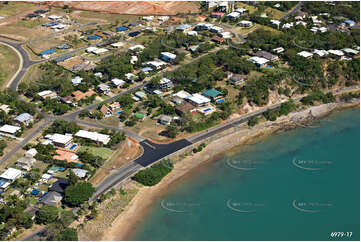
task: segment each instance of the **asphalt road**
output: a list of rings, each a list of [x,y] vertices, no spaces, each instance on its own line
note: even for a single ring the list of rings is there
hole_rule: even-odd
[[[96,199],[99,195],[113,187],[115,185],[128,178],[140,170],[165,157],[179,150],[192,144],[192,143],[185,139],[184,139],[168,144],[156,144],[149,140],[143,140],[140,144],[142,147],[144,152],[141,156],[133,161],[128,163],[107,177],[96,187],[96,191],[92,198],[92,199]]]
[[[287,18],[298,11],[302,8],[303,3],[301,0],[294,8],[285,15],[283,17],[282,16],[280,20],[286,19]]]
[[[38,239],[40,240],[42,234],[46,231],[47,227],[44,227],[40,229],[25,237],[20,241],[30,241],[36,239],[35,237],[37,236],[39,237]]]
[[[4,163],[6,161],[15,154],[19,150],[23,147],[34,137],[40,132],[48,125],[53,121],[49,119],[46,119],[42,125],[40,125],[27,136],[17,145],[11,150],[2,157],[0,161],[0,164]]]
[[[8,87],[12,89],[12,90],[16,90],[19,83],[23,77],[27,70],[30,66],[44,61],[42,60],[36,61],[30,60],[27,52],[21,47],[22,43],[16,43],[4,40],[0,40],[0,43],[4,43],[11,46],[16,49],[21,56],[20,57],[22,60],[22,66],[20,71],[13,79]]]

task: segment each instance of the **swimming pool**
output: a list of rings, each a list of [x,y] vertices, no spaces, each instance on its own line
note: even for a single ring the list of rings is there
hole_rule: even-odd
[[[203,112],[207,112],[211,110],[211,108],[206,108],[208,109],[204,109]]]
[[[273,66],[267,65],[266,66],[267,68],[271,69],[275,68]]]
[[[125,111],[121,110],[119,111],[117,111],[116,114],[119,114]]]
[[[74,144],[68,149],[72,150],[77,147],[77,144]]]
[[[82,164],[79,163],[75,164],[77,167],[82,167],[84,165]]]
[[[219,103],[220,103],[224,101],[224,99],[219,99],[214,102]]]

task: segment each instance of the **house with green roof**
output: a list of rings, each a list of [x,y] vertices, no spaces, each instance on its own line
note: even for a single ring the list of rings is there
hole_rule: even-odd
[[[141,99],[145,99],[147,97],[146,93],[145,93],[141,91],[137,91],[137,93],[136,91],[134,95],[139,98]]]
[[[214,101],[222,97],[223,97],[223,93],[213,88],[206,90],[201,94],[204,96],[211,99],[213,101]]]
[[[147,114],[139,113],[138,112],[134,114],[136,118],[142,121],[145,119],[146,115]]]

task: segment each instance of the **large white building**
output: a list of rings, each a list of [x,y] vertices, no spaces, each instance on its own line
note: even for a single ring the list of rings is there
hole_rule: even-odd
[[[4,125],[0,128],[0,132],[11,134],[13,135],[14,134],[19,130],[21,130],[21,127],[10,125],[6,125],[8,124]]]
[[[68,145],[69,145],[73,138],[71,135],[67,135],[59,134],[56,133],[48,137],[48,139],[52,141],[53,144],[57,146],[64,147]]]
[[[192,96],[187,97],[188,101],[189,101],[194,105],[198,107],[205,106],[209,104],[211,100],[208,98],[202,95],[195,93],[197,94],[190,95]]]
[[[12,168],[8,168],[7,170],[0,175],[0,178],[6,180],[13,182],[14,180],[18,178],[22,175],[22,171],[17,169]]]
[[[91,141],[99,142],[103,144],[107,144],[110,140],[110,136],[108,135],[102,134],[95,132],[91,132],[84,130],[79,130],[75,135],[75,137],[78,137],[93,140]]]
[[[269,60],[265,58],[256,56],[254,56],[248,59],[248,61],[250,61],[258,66],[262,66],[265,65],[268,61],[269,63]]]
[[[309,58],[313,56],[313,54],[309,52],[305,51],[303,51],[298,53],[297,54],[297,55],[307,58]]]
[[[159,83],[159,88],[164,89],[172,88],[173,86],[173,84],[171,80],[167,78],[162,78]]]
[[[120,87],[124,85],[126,82],[123,80],[116,78],[115,78],[111,80],[112,84],[116,87]]]

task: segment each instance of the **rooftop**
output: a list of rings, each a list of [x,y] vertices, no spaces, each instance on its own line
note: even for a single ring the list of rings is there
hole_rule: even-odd
[[[85,138],[95,141],[100,142],[104,144],[107,144],[110,140],[110,136],[108,135],[102,134],[95,132],[91,132],[84,130],[79,130],[75,135],[76,137]]]
[[[0,175],[0,178],[13,181],[17,178],[22,175],[22,172],[20,170],[12,168],[8,168],[5,172]]]
[[[209,89],[203,92],[202,94],[207,97],[214,98],[216,98],[218,96],[223,95],[223,93],[213,88],[211,89]]]
[[[197,104],[202,104],[209,103],[210,101],[210,99],[202,95],[195,93],[197,94],[194,94],[191,96],[186,99],[188,99],[193,102]]]
[[[28,113],[23,113],[14,118],[15,121],[24,122],[25,122],[30,120],[34,117]]]
[[[21,128],[17,126],[9,125],[5,124],[7,125],[3,125],[0,129],[0,132],[8,133],[11,134],[15,134],[18,130],[22,129]]]
[[[78,160],[78,156],[74,153],[69,151],[66,151],[61,149],[57,149],[56,151],[57,155],[53,156],[53,159],[60,160],[64,160],[68,162],[74,162],[74,161]]]
[[[70,142],[73,138],[72,136],[68,135],[58,134],[56,133],[49,137],[49,138],[52,142],[62,144],[66,144]]]

